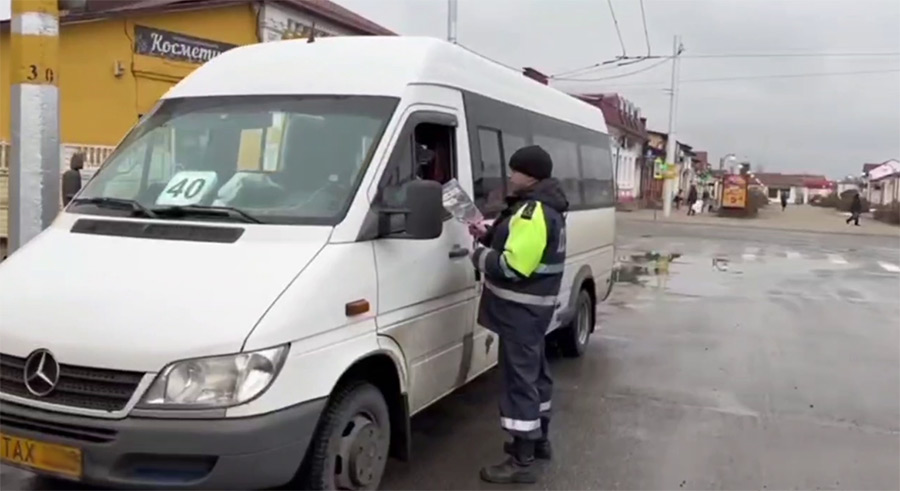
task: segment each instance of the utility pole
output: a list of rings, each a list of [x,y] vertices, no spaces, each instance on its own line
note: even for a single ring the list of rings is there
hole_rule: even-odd
[[[21,247],[51,224],[59,212],[60,204],[61,151],[60,140],[58,75],[59,53],[59,0],[11,0],[11,152],[9,186],[9,253]]]
[[[447,32],[447,38],[448,42],[455,44],[457,43],[457,0],[448,0]]]
[[[677,146],[676,127],[676,120],[679,72],[680,55],[683,50],[679,36],[675,35],[673,45],[673,60],[670,97],[670,106],[666,154],[666,159],[667,167],[674,165],[675,161]],[[663,183],[663,211],[665,217],[670,217],[672,202],[674,195],[674,180],[666,176]]]

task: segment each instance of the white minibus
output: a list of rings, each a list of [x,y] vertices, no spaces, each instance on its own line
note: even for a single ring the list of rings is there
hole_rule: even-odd
[[[490,369],[498,361],[496,336],[475,323],[481,283],[468,257],[472,242],[465,225],[451,218],[442,207],[441,184],[456,179],[489,219],[503,209],[509,155],[525,145],[537,144],[548,150],[572,207],[567,215],[567,261],[558,310],[549,335],[571,356],[581,356],[594,329],[596,307],[612,290],[615,194],[609,140],[602,111],[457,46],[436,39],[397,37],[330,37],[313,41],[278,41],[235,48],[204,64],[168,91],[152,112],[144,116],[51,226],[0,264],[0,416],[3,462],[41,474],[113,487],[256,488],[293,484],[310,488],[373,489],[379,485],[388,457],[409,458],[411,416]]]

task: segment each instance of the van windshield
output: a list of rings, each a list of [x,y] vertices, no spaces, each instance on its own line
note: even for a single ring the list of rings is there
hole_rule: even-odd
[[[164,100],[156,111],[133,129],[67,210],[77,213],[129,216],[189,217],[193,219],[217,219],[240,216],[264,223],[297,224],[335,224],[342,219],[381,135],[397,104],[394,98],[359,96],[230,96]],[[103,206],[110,203],[125,204],[130,206]]]

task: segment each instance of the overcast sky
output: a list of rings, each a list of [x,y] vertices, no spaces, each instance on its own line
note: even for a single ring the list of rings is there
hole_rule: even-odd
[[[686,51],[682,64],[677,129],[680,139],[699,149],[709,150],[713,161],[730,152],[772,171],[821,172],[835,178],[860,171],[862,163],[900,158],[900,56],[878,57],[738,58],[688,58],[704,54],[900,52],[900,0],[644,0],[652,55],[671,54],[674,34],[681,34]],[[512,67],[531,66],[551,75],[622,55],[607,0],[458,0],[458,42]],[[336,0],[343,5],[401,34],[446,37],[446,0]],[[563,90],[585,92],[618,92],[639,105],[653,130],[667,130],[670,66],[667,62],[640,74],[603,81],[556,83]],[[647,54],[639,0],[612,0],[628,56]],[[690,80],[833,72],[866,72],[894,70],[890,72],[805,77],[696,82]],[[645,61],[632,66],[577,74],[576,78],[591,79],[633,72],[653,65],[656,61]],[[0,0],[0,19],[8,13],[9,0]]]
[[[716,163],[722,155],[733,152],[770,171],[821,172],[835,178],[860,171],[863,163],[900,158],[900,56],[883,57],[739,58],[690,59],[690,55],[710,54],[900,52],[900,0],[644,0],[652,55],[672,54],[673,36],[680,33],[685,47],[677,119],[678,138],[699,149],[707,149]],[[607,0],[458,0],[458,40],[462,44],[510,66],[532,66],[550,75],[612,58],[622,53]],[[446,37],[446,0],[337,0],[341,4],[401,34]],[[641,74],[600,82],[560,83],[556,86],[571,92],[619,92],[642,108],[651,129],[666,131],[668,116],[668,96],[664,89],[670,84],[671,64],[666,62]],[[612,0],[628,56],[647,54],[639,0]],[[833,72],[864,72],[894,70],[884,73],[708,82],[688,82],[697,79]],[[657,62],[645,61],[629,67],[578,74],[576,78],[597,78],[638,71]]]

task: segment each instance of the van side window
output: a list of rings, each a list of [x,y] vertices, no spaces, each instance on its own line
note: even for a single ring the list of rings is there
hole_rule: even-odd
[[[585,203],[582,196],[580,183],[581,179],[578,150],[576,143],[559,138],[541,135],[535,135],[534,140],[536,145],[540,146],[550,154],[553,162],[553,177],[559,180],[571,207],[580,207]]]
[[[582,169],[582,189],[584,196],[585,205],[592,208],[596,207],[613,206],[615,202],[614,197],[613,175],[610,152],[600,147],[591,145],[581,145],[579,148],[580,152]]]
[[[501,133],[495,130],[483,128],[478,128],[478,135],[480,154],[480,162],[473,162],[474,201],[482,214],[489,218],[496,216],[504,207],[505,188],[504,155],[504,150],[501,146]]]
[[[443,184],[457,177],[457,159],[455,151],[455,128],[431,123],[420,123],[411,131],[404,131],[405,137],[398,141],[380,181],[375,202],[381,206],[388,208],[394,208],[402,206],[405,199],[405,185],[415,180],[432,180]],[[390,215],[390,233],[403,233],[405,220],[402,215]]]
[[[527,146],[528,146],[528,142],[524,137],[504,131],[502,135],[503,147],[503,151],[506,161],[507,166],[512,155],[518,150]]]
[[[488,198],[488,171],[493,171],[495,180],[498,175],[492,166],[498,155],[504,160],[502,185],[496,185],[495,190],[505,186],[505,178],[509,173],[508,164],[511,157],[518,149],[532,144],[541,146],[550,154],[554,165],[553,177],[558,178],[570,204],[571,211],[615,207],[615,186],[610,150],[610,138],[607,133],[575,124],[473,93],[464,92],[469,132],[468,136],[473,157],[472,162],[475,185],[475,199],[482,212],[490,219],[492,215]],[[499,135],[500,141],[499,149],[494,143]]]

